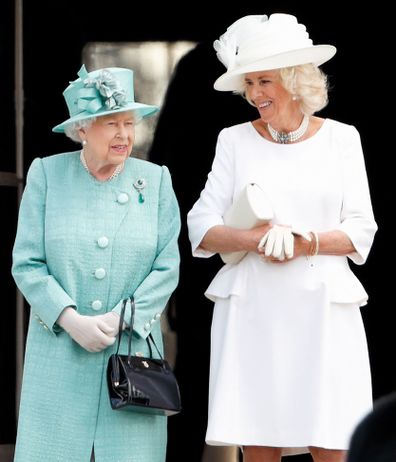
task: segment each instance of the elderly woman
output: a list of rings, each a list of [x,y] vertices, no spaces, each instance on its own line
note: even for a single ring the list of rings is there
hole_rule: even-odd
[[[357,422],[370,410],[372,402],[369,362],[366,339],[359,307],[366,304],[367,294],[347,263],[348,258],[358,265],[366,261],[377,228],[373,215],[360,138],[355,127],[315,116],[327,103],[327,84],[325,76],[318,66],[331,58],[337,50],[331,45],[313,45],[304,27],[290,14],[274,14],[269,17],[256,15],[241,18],[214,44],[219,58],[228,69],[215,83],[215,90],[241,92],[258,111],[259,119],[223,129],[219,135],[215,158],[204,189],[188,215],[188,225],[193,254],[198,257],[242,252],[243,258],[222,268],[206,291],[206,296],[215,302],[212,329],[209,416],[206,440],[211,445],[238,445],[243,447],[244,462],[278,462],[282,455],[310,452],[315,461],[340,462],[344,460],[350,436]],[[256,183],[265,192],[273,211],[273,221],[244,229],[245,210],[240,211],[241,223],[236,227],[225,226],[224,216],[248,183]]]
[[[15,462],[87,461],[160,462],[165,461],[167,417],[111,410],[106,383],[106,368],[109,356],[114,352],[122,302],[127,297],[134,296],[136,307],[134,333],[136,350],[145,356],[149,354],[146,339],[150,333],[162,348],[160,322],[161,314],[178,282],[179,255],[177,242],[180,225],[179,210],[172,187],[168,169],[130,156],[134,141],[136,122],[157,113],[157,107],[134,102],[133,71],[121,68],[111,68],[88,73],[83,65],[78,78],[63,91],[70,115],[69,119],[54,128],[54,132],[63,132],[83,146],[81,150],[35,159],[30,167],[20,209],[17,234],[14,247],[12,272],[16,282],[31,308],[18,427]],[[130,305],[124,319],[130,319]]]

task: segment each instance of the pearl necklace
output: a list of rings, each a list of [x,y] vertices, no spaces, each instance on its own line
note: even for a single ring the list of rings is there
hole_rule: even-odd
[[[268,130],[271,136],[275,142],[283,144],[290,143],[296,141],[304,135],[308,127],[309,123],[309,115],[304,115],[303,119],[299,127],[294,131],[288,133],[284,132],[279,132],[274,129],[268,122],[267,126]]]
[[[118,176],[118,175],[122,170],[124,166],[124,162],[120,163],[122,164],[117,165],[114,171],[111,175],[110,177],[103,181],[109,181]],[[93,176],[88,167],[86,161],[83,150],[82,150],[80,154],[80,159],[83,166],[86,170],[87,172]]]

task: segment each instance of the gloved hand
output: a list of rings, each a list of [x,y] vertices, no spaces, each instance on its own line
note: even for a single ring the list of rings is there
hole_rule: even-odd
[[[117,312],[113,311],[110,311],[104,314],[96,316],[101,319],[108,325],[114,329],[114,334],[113,332],[112,336],[117,336],[119,331],[119,328],[120,316]],[[127,323],[123,322],[122,330],[126,329],[126,324]]]
[[[80,315],[73,307],[66,307],[63,311],[56,322],[70,335],[70,337],[74,340],[83,348],[90,352],[97,352],[101,351],[114,343],[116,339],[115,337],[114,328],[107,321],[103,320],[103,316],[88,316]]]
[[[297,230],[289,226],[278,225],[274,225],[263,237],[259,242],[258,249],[264,249],[264,254],[266,258],[271,256],[276,259],[282,261],[286,258],[291,259],[294,254],[294,235],[298,235],[311,242],[311,238],[309,234],[305,232]]]

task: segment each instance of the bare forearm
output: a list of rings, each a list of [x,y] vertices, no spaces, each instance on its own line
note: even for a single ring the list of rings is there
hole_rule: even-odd
[[[226,252],[241,251],[241,250],[257,252],[257,247],[260,240],[270,227],[269,225],[264,225],[248,230],[241,230],[221,225],[217,225],[209,229],[201,242],[200,247],[205,250],[213,252]]]
[[[340,256],[349,254],[356,251],[349,237],[342,231],[334,230],[335,231],[321,232],[318,234],[319,240],[319,254],[326,255],[335,255]]]
[[[318,241],[318,254],[324,255],[344,256],[356,251],[350,239],[343,231],[334,230],[330,231],[317,233]],[[312,250],[315,250],[316,244],[315,242],[310,242],[296,235],[295,240],[294,256],[309,255]],[[312,238],[315,238],[312,232]]]
[[[332,231],[322,232],[318,233],[313,231],[309,232],[311,239],[310,241],[301,236],[297,233],[294,233],[294,244],[293,257],[280,260],[284,262],[302,256],[313,256],[318,254],[325,255],[344,256],[356,251],[350,239],[344,232],[337,230]],[[271,261],[279,261],[272,254],[265,257]],[[259,252],[263,256],[264,254],[263,247]]]
[[[230,252],[243,250],[248,251],[258,252],[258,244],[265,233],[270,229],[271,225],[264,225],[248,230],[240,230],[221,225],[217,225],[209,229],[201,242],[200,247],[205,250],[213,252]],[[334,230],[318,233],[319,242],[318,253],[322,255],[335,255],[340,256],[349,254],[356,251],[350,239],[343,231]],[[309,254],[310,243],[301,237],[296,236],[294,253],[295,257],[300,255],[305,256]]]

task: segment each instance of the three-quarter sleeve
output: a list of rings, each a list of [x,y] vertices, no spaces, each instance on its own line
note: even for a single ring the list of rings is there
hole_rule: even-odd
[[[368,181],[360,138],[358,131],[353,127],[349,138],[350,144],[342,154],[343,188],[343,201],[341,213],[341,222],[338,229],[346,233],[351,240],[356,250],[357,251],[347,255],[353,262],[360,265],[364,264],[370,251],[377,228],[373,213],[370,196]]]
[[[206,251],[199,247],[201,242],[208,230],[214,226],[224,224],[223,217],[224,213],[231,206],[234,186],[234,171],[233,150],[230,142],[227,136],[227,129],[223,129],[220,133],[217,141],[215,157],[206,184],[198,199],[187,215],[188,232],[192,248],[192,254],[197,257],[207,258],[215,254],[215,252]]]

